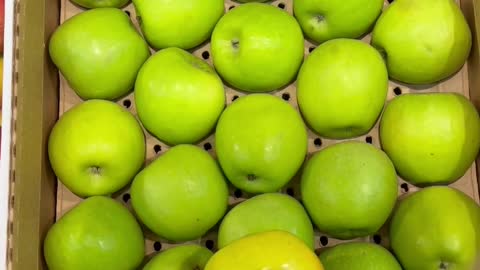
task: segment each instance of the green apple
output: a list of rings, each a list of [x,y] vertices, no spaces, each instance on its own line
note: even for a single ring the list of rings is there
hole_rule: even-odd
[[[396,172],[392,163],[384,152],[369,144],[355,141],[348,141],[329,146],[315,154],[306,164],[301,179],[301,188],[302,200],[313,222],[322,232],[339,239],[351,239],[370,235],[378,231],[386,221],[394,207],[398,193]]]
[[[258,193],[275,192],[289,182],[300,168],[306,156],[308,139],[305,126],[300,115],[291,105],[279,98],[268,94],[251,94],[238,99],[228,107],[222,114],[216,127],[216,149],[219,162],[227,178],[234,186],[250,193]]]
[[[414,185],[423,186],[439,184],[448,184],[454,182],[464,175],[475,159],[480,148],[480,121],[479,116],[473,104],[466,98],[460,94],[448,93],[427,93],[423,94],[409,94],[400,96],[392,100],[386,107],[380,123],[380,139],[382,147],[392,160],[400,176]]]
[[[138,71],[150,54],[148,46],[131,22],[129,17],[122,10],[114,8],[99,8],[83,12],[70,18],[57,28],[50,39],[49,48],[51,59],[58,68],[75,92],[83,99],[116,99],[129,93],[133,88]]]
[[[304,41],[301,29],[294,17],[283,10],[268,4],[256,3],[249,3],[238,6],[220,19],[212,34],[211,47],[213,62],[217,71],[227,83],[241,90],[252,92],[264,92],[276,90],[288,84],[294,79],[303,59],[304,53]]]
[[[142,222],[152,231],[163,238],[173,241],[182,241],[193,240],[202,236],[218,222],[226,212],[228,203],[228,190],[226,182],[219,167],[213,158],[204,150],[192,145],[179,145],[172,148],[152,162],[135,177],[131,187],[131,200],[133,208]]]
[[[91,9],[92,8],[108,8],[106,7],[115,8],[120,8],[126,5],[131,0],[70,0],[74,3],[82,7]]]
[[[294,0],[293,5],[294,13],[306,36],[315,42],[321,43],[331,39],[340,38],[356,38],[360,37],[369,31],[382,11],[384,0],[348,0],[340,1],[318,0]]]
[[[82,270],[91,269],[114,270],[128,270],[135,269],[142,263],[144,256],[144,237],[140,226],[133,215],[119,203],[110,198],[99,196],[94,196],[83,201],[68,212],[50,228],[44,242],[44,255],[49,270]]]
[[[218,247],[222,248],[234,241],[243,237],[257,233],[278,230],[286,231],[300,238],[308,246],[313,249],[314,247],[314,237],[313,228],[308,215],[302,205],[296,200],[288,195],[277,193],[268,193],[253,197],[235,206],[225,217],[220,225],[218,235]]]
[[[300,109],[304,118],[311,128],[320,135],[327,138],[342,139],[355,137],[366,134],[375,124],[383,108],[386,99],[388,88],[388,73],[382,57],[374,48],[363,42],[351,39],[335,39],[324,43],[317,47],[308,57],[302,66],[297,79],[297,98]]]
[[[149,59],[140,70],[136,81],[134,93],[137,113],[144,127],[157,138],[169,144],[195,143],[205,137],[213,130],[218,119],[225,106],[225,93],[222,81],[211,67],[204,61],[179,48],[168,48],[158,52]]]
[[[223,0],[201,0],[203,1],[191,0],[174,1],[168,0],[133,0],[137,15],[138,20],[145,37],[150,45],[156,49],[161,49],[169,47],[178,47],[184,49],[191,49],[201,44],[209,39],[215,25],[223,14],[225,9]]]
[[[429,187],[414,193],[401,201],[392,218],[390,229],[390,239],[393,250],[405,270],[471,270],[480,253],[480,208],[475,202],[460,191],[447,187]]]
[[[472,41],[470,29],[461,11],[454,0],[395,0],[378,19],[372,34],[372,44],[384,53],[390,77],[399,81],[412,84],[430,84],[447,78],[459,70],[465,62],[469,54]]]
[[[402,270],[401,266],[390,252],[381,246],[375,244],[362,242],[351,242],[337,245],[331,248],[327,248],[325,251],[321,252],[319,257],[325,269],[326,270]]]
[[[166,250],[155,256],[142,270],[203,270],[208,261],[213,254],[211,251],[203,247],[196,245],[184,245],[180,246],[177,246]]]
[[[145,140],[143,130],[133,115],[117,104],[109,101],[99,100],[89,100],[74,107],[62,115],[53,128],[49,137],[48,146],[48,152],[51,166],[59,179],[68,189],[77,195],[83,197],[97,195],[109,195],[128,185],[143,165],[145,158]]]

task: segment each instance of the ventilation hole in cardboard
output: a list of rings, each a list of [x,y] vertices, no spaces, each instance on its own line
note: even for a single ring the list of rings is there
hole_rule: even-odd
[[[321,236],[320,239],[320,244],[323,246],[327,246],[329,241],[328,242],[328,237],[324,236]]]
[[[374,139],[370,136],[367,136],[365,139],[366,142],[370,144],[372,144],[373,140]]]
[[[208,240],[205,242],[205,246],[210,250],[213,250],[214,246],[214,241],[212,240]]]
[[[286,189],[286,191],[287,195],[294,197],[292,196],[296,195],[294,193],[294,189],[290,187]]]
[[[393,89],[395,95],[397,95],[397,96],[402,94],[402,91],[400,87],[395,87],[394,90]]]
[[[238,95],[234,95],[232,98],[232,102],[239,98],[239,96]]]
[[[235,5],[233,5],[229,7],[228,10],[233,10],[231,9],[235,8]]]
[[[154,146],[153,149],[156,154],[158,154],[161,150],[161,146],[157,144],[157,145]]]
[[[285,4],[283,3],[279,3],[278,6],[279,8],[284,9],[285,8]]]
[[[155,251],[160,251],[162,248],[162,244],[160,242],[156,241],[153,246]]]
[[[203,145],[203,146],[206,151],[208,151],[212,149],[212,145],[208,142]]]
[[[380,235],[374,235],[373,237],[373,241],[377,244],[381,244],[381,242],[382,240]]]
[[[404,183],[403,182],[400,186],[401,188],[404,192],[408,192],[409,190],[408,184]]]
[[[129,107],[130,109],[131,103],[132,102],[128,99],[127,99],[123,101],[123,106],[128,109]]]
[[[16,178],[15,177],[15,170],[12,170],[11,175],[12,183],[15,183]]]
[[[314,138],[314,145],[318,147],[321,147],[322,143],[321,139],[320,138],[316,138],[315,140]]]
[[[283,93],[282,95],[282,99],[285,99],[283,100],[288,101],[290,98],[290,94],[288,93]]]
[[[130,199],[131,197],[129,193],[125,193],[122,197],[122,199],[126,204]]]
[[[316,48],[312,46],[311,48],[310,46],[308,50],[309,52],[310,53]]]
[[[242,196],[242,191],[240,189],[236,189],[234,192],[234,196],[237,198],[241,198]]]
[[[14,195],[11,195],[10,204],[10,208],[13,208],[14,206],[15,199]]]
[[[130,17],[131,15],[129,11],[127,10],[123,11]]]
[[[204,51],[203,53],[202,51],[202,58],[205,60],[209,59],[210,55],[208,51]]]

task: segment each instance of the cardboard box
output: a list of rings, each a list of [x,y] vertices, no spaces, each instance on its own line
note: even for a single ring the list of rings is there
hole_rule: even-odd
[[[15,41],[13,81],[14,85],[11,103],[13,110],[9,175],[10,183],[10,210],[8,231],[9,241],[7,258],[9,269],[20,270],[46,269],[42,252],[43,239],[48,229],[56,219],[80,200],[58,183],[49,165],[47,154],[47,142],[49,133],[59,115],[80,101],[60,76],[48,56],[48,39],[59,23],[81,10],[65,0],[15,0]],[[473,32],[473,49],[468,62],[462,70],[450,79],[424,91],[456,91],[470,97],[478,108],[480,108],[480,58],[479,54],[480,4],[474,0],[461,0],[460,4]],[[478,202],[479,196],[477,177],[478,167],[473,166],[463,178],[453,185],[466,193]],[[157,154],[159,144],[162,153],[167,147],[150,136],[147,136],[147,158],[150,162]],[[322,140],[321,147],[317,136],[309,132],[309,154],[336,142],[332,140]],[[295,90],[293,84],[274,94],[289,100],[292,105],[296,106]],[[155,252],[158,239],[147,234],[147,255]],[[317,233],[317,246],[332,245],[339,242]],[[389,98],[394,98],[397,86],[404,93],[411,92],[407,86],[390,83],[389,90]],[[371,133],[358,139],[373,143],[378,146],[378,136],[376,127]],[[399,184],[399,194],[416,191],[414,187],[405,183],[401,180]],[[281,5],[291,12],[291,0],[275,0],[272,4]],[[241,94],[231,89],[227,89],[228,103]],[[196,241],[206,245],[215,237],[214,234]],[[208,44],[194,51],[200,58],[202,53],[209,48]],[[231,203],[238,202],[241,198],[232,190]],[[294,184],[285,190],[286,193],[295,193],[298,187]],[[388,239],[381,233],[382,244],[388,245]],[[239,4],[226,0],[226,8]],[[134,19],[134,11],[131,5],[126,8]],[[213,136],[199,144],[213,143]],[[307,42],[305,46],[306,55],[312,45]],[[133,100],[131,95],[119,101],[122,105],[125,99]],[[122,200],[122,193],[116,199]],[[370,237],[364,241],[374,241]],[[169,243],[161,243],[165,248]],[[136,111],[131,107],[132,114]]]

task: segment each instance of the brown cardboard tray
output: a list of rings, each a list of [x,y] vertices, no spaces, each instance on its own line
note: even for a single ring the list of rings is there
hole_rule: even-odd
[[[13,114],[11,182],[8,263],[9,269],[22,270],[46,269],[42,253],[42,241],[49,227],[67,211],[82,200],[66,189],[55,177],[49,166],[46,145],[49,132],[60,115],[76,104],[82,102],[55,69],[48,56],[48,39],[58,24],[83,10],[66,0],[16,0],[15,54]],[[458,92],[468,97],[480,108],[480,73],[478,33],[480,26],[480,8],[475,0],[460,0],[459,4],[468,20],[473,33],[473,48],[468,63],[455,75],[446,81],[420,89],[414,89],[406,85],[390,82],[388,96],[389,101],[396,95],[417,91],[428,92]],[[478,168],[474,163],[464,176],[452,185],[479,202]],[[146,255],[152,255],[175,244],[158,238],[146,230]],[[146,133],[147,143],[147,164],[167,150],[168,146]],[[313,132],[309,131],[309,140],[308,149],[309,155],[337,141],[317,137]],[[293,84],[271,94],[279,96],[297,108],[295,84]],[[317,231],[315,242],[318,249],[341,242]],[[388,247],[388,236],[383,228],[377,235],[355,240],[376,242]],[[215,228],[204,237],[193,242],[215,249],[216,234]],[[192,51],[195,55],[211,64],[208,42]],[[379,147],[377,125],[370,133],[354,140],[365,141]],[[399,179],[398,187],[398,195],[414,192],[419,189]],[[298,176],[282,192],[299,198]],[[215,150],[213,135],[198,144],[215,157]],[[135,105],[132,94],[117,102],[135,114]],[[231,187],[230,203],[234,204],[245,199],[246,195]],[[115,198],[131,209],[129,199],[128,188],[116,194]],[[274,0],[271,4],[292,12],[292,0]],[[244,93],[226,87],[227,105]],[[124,9],[137,27],[134,7],[131,3]],[[230,0],[225,0],[226,11],[239,4]],[[305,45],[305,56],[315,47],[306,40]],[[369,42],[370,37],[366,36],[362,40]]]

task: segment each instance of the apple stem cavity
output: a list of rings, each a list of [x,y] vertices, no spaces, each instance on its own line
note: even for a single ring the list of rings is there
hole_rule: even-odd
[[[441,262],[439,266],[439,270],[447,270],[449,269],[448,265],[449,264],[445,262]]]
[[[248,182],[249,181],[253,181],[256,180],[257,177],[253,174],[248,174],[247,177]]]
[[[236,39],[234,39],[231,41],[232,47],[236,50],[238,50],[239,49],[240,41]]]
[[[89,169],[92,174],[96,175],[100,175],[101,173],[101,168],[97,166],[92,166],[94,167],[90,167]]]
[[[326,18],[322,15],[316,15],[314,16],[318,23],[322,23],[325,19]]]

